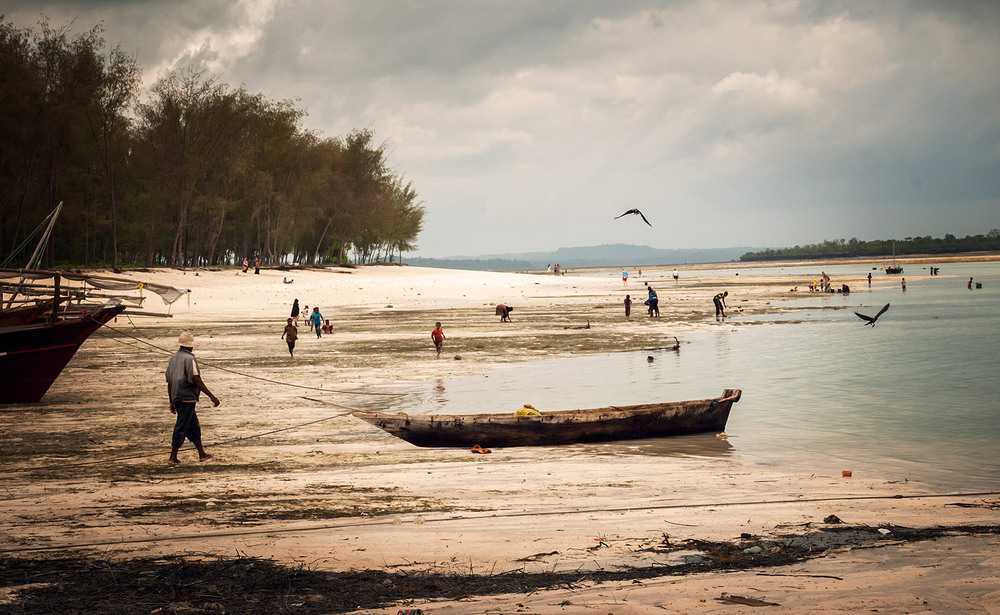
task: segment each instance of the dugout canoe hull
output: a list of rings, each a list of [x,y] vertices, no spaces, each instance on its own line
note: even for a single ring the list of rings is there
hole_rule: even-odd
[[[392,414],[369,411],[354,411],[354,416],[412,444],[423,447],[483,447],[546,446],[579,443],[656,438],[724,430],[732,407],[741,397],[740,389],[726,389],[720,398],[699,400],[548,412],[538,415],[518,416],[511,414],[425,415]]]

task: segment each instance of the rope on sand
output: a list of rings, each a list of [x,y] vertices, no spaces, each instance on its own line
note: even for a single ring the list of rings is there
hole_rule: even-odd
[[[337,403],[305,397],[301,398],[307,400],[346,409],[344,412],[299,424],[266,432],[245,436],[210,444],[214,447],[223,446],[299,428],[348,415],[361,409]],[[79,467],[157,457],[163,454],[161,450],[157,452],[105,459],[72,463],[64,463],[16,469],[12,471],[30,472]],[[406,393],[390,393],[334,390],[283,382],[243,373],[199,360],[201,364],[208,365],[220,370],[249,378],[286,386],[326,392],[362,395],[402,396]],[[104,326],[115,332],[166,354],[173,354],[173,352],[111,326],[105,323]],[[120,340],[114,339],[120,343],[125,343]],[[191,450],[189,447],[183,450]]]
[[[371,392],[367,391],[350,391],[330,389],[279,381],[233,370],[198,358],[199,364],[209,366],[219,370],[243,377],[279,385],[324,392],[357,395],[384,396],[404,396],[408,393]],[[174,351],[163,348],[105,323],[103,326],[119,334],[137,341],[167,355],[172,355]],[[123,343],[119,340],[114,340]]]
[[[256,434],[248,435],[209,444],[206,446],[219,447],[295,429],[345,416],[350,414],[358,409],[343,405],[330,402],[320,402],[347,409],[347,411],[303,423]],[[163,450],[152,453],[147,453],[136,455],[97,460],[72,463],[62,463],[45,466],[39,466],[24,468],[17,468],[9,471],[15,471],[26,472],[86,466],[157,457],[163,455]],[[195,450],[188,447],[181,450]],[[309,401],[321,401],[311,399]]]

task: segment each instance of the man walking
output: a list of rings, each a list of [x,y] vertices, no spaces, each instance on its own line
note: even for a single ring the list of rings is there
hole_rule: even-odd
[[[183,331],[178,340],[179,350],[169,359],[165,374],[171,413],[176,415],[176,422],[173,432],[169,462],[173,464],[179,464],[178,452],[185,439],[190,440],[195,446],[199,454],[199,460],[203,462],[211,459],[212,455],[207,454],[202,446],[200,425],[195,409],[200,393],[204,392],[216,407],[220,405],[220,400],[212,394],[202,380],[193,351],[196,342],[191,332]]]

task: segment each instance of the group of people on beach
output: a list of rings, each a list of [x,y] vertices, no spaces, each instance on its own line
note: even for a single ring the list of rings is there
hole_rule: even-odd
[[[242,262],[242,273],[248,273],[250,263],[248,258],[244,258]],[[259,259],[254,259],[254,274],[259,275],[260,271],[260,263]]]
[[[623,286],[627,286],[628,279],[629,277],[629,273],[627,269],[622,269],[621,273],[623,284]],[[679,282],[679,272],[675,267],[672,272],[672,276],[676,286]],[[639,279],[642,277],[642,272],[641,267],[637,269]]]
[[[318,307],[313,307],[311,313],[307,304],[300,312],[299,305],[299,300],[295,299],[292,304],[291,315],[287,319],[281,338],[285,340],[291,357],[294,358],[294,349],[298,336],[298,324],[300,319],[304,321],[309,331],[315,332],[317,338],[321,338],[323,333],[332,333],[332,326],[329,320],[324,318]]]

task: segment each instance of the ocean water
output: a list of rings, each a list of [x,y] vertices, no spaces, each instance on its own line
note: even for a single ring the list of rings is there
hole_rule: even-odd
[[[856,289],[850,295],[807,293],[787,304],[797,310],[777,318],[742,312],[720,324],[709,316],[710,330],[683,335],[681,350],[601,354],[536,362],[496,370],[487,375],[431,381],[392,411],[453,413],[511,411],[528,402],[543,411],[621,404],[717,397],[724,388],[742,388],[743,399],[734,406],[726,429],[728,446],[720,446],[714,434],[662,439],[657,442],[596,444],[616,453],[725,456],[741,467],[839,475],[841,469],[851,469],[857,477],[917,481],[939,490],[996,490],[1000,484],[1000,263],[946,263],[940,275],[909,282],[904,293],[897,277],[874,271],[876,287]],[[853,311],[874,315],[886,302],[892,305],[874,327],[865,326]],[[836,283],[837,274],[863,274],[867,268],[861,265],[826,269]],[[789,275],[790,268],[773,268],[740,275]],[[984,288],[970,290],[965,287],[970,276]],[[909,265],[911,276],[928,273]],[[811,279],[815,271],[804,271],[804,279]]]

